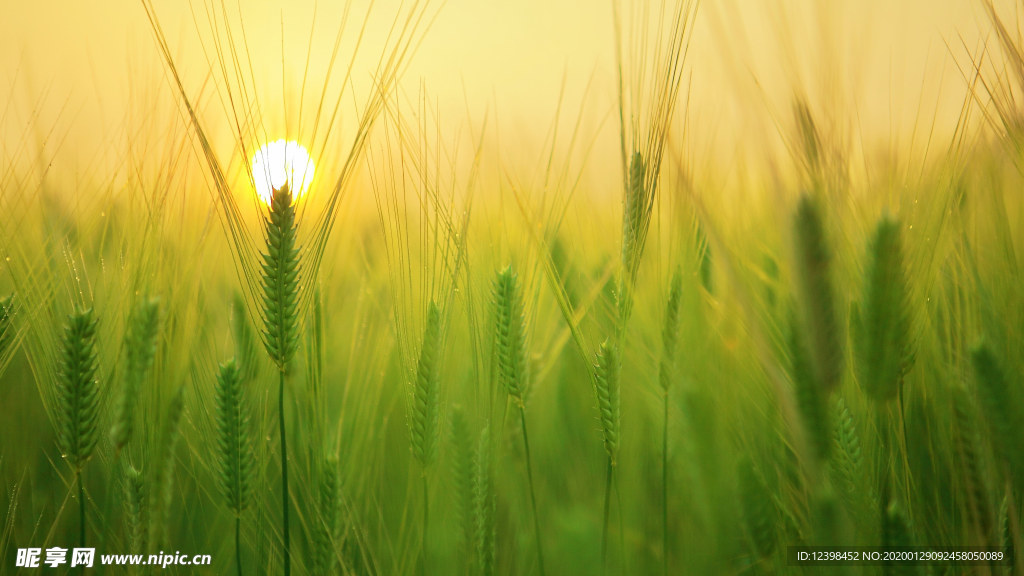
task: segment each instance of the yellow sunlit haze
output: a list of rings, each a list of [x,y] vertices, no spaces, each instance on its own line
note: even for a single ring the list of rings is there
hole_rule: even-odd
[[[965,46],[976,50],[986,21],[980,2],[956,0],[870,0],[842,2],[715,0],[702,3],[690,48],[686,106],[677,117],[688,124],[694,164],[730,166],[746,148],[763,157],[789,111],[795,91],[806,94],[816,112],[829,117],[838,138],[852,132],[872,145],[902,146],[930,140],[913,131],[951,130],[967,90],[950,51],[964,61]],[[606,122],[617,100],[611,1],[529,0],[514,3],[449,0],[411,59],[404,79],[412,93],[421,79],[449,124],[468,118],[481,124],[486,117],[505,142],[513,140],[525,154],[547,135],[563,88],[566,123],[573,121],[581,102],[586,102],[583,129],[588,140],[598,140],[594,166],[618,158],[617,141],[611,132],[595,135]],[[53,169],[74,172],[75,164],[96,165],[93,151],[107,150],[120,133],[137,131],[138,118],[156,118],[154,112],[179,109],[167,86],[143,10],[135,0],[85,3],[62,0],[4,3],[5,17],[0,20],[0,139],[12,151],[26,143],[27,126],[58,126],[62,150]],[[311,74],[306,100],[319,98],[318,84],[347,3],[290,2],[283,13],[279,3],[241,0],[251,64],[264,128],[272,134],[309,134],[312,126],[293,126],[307,64]],[[189,94],[201,98],[209,122],[225,117],[208,77],[218,63],[200,3],[154,0]],[[376,10],[366,35],[366,61],[393,24],[389,10]],[[213,133],[224,150],[236,143],[225,125]],[[352,82],[365,80],[369,64],[359,61]],[[1012,13],[1013,0],[996,2],[1003,12]],[[323,176],[331,163],[317,157]],[[114,153],[108,162],[115,166],[124,159]],[[627,11],[640,2],[621,2]],[[358,38],[355,25],[346,38]]]
[[[266,205],[270,205],[274,190],[280,189],[286,182],[296,201],[308,191],[314,176],[315,170],[314,163],[305,147],[296,142],[281,139],[263,145],[256,153],[251,160],[253,182],[258,196]]]

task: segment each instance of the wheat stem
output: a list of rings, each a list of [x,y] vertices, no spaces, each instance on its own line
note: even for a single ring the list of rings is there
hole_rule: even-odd
[[[236,515],[235,520],[235,549],[236,571],[237,576],[242,576],[243,572],[242,568],[241,549],[241,545],[240,541],[241,537],[241,516]]]
[[[669,576],[669,394],[664,394],[662,400],[662,515],[662,573]]]
[[[602,527],[601,554],[602,569],[603,573],[607,573],[607,548],[610,512],[610,506],[614,467],[609,457],[607,464],[606,478],[604,496],[603,516]]]
[[[541,576],[545,575],[545,570],[541,532],[534,485],[530,451],[525,413],[525,408],[520,399],[519,406],[522,419],[522,431],[524,446],[524,450],[533,516],[538,558],[539,568]]]
[[[84,548],[85,544],[86,530],[86,512],[85,493],[81,469],[76,470],[76,481],[78,489],[80,519],[79,532],[79,546]]]
[[[669,415],[669,396],[675,363],[675,355],[678,337],[679,316],[682,286],[682,275],[678,269],[674,272],[671,282],[668,300],[666,306],[662,337],[662,354],[659,370],[659,379],[662,390],[662,405],[663,409],[662,428],[662,495],[662,545],[663,575],[668,576],[669,555],[668,540],[668,437]]]
[[[285,416],[285,370],[280,370],[278,402],[279,420],[279,429],[281,448],[282,492],[282,521],[283,527],[282,531],[284,562],[284,574],[289,576],[291,565],[289,519],[288,459],[287,438]]]

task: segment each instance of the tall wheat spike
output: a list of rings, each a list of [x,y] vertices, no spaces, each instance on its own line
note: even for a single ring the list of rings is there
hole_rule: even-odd
[[[527,376],[527,366],[525,342],[525,322],[522,297],[518,289],[517,276],[510,265],[497,275],[493,288],[492,298],[494,302],[495,318],[495,342],[498,379],[508,394],[521,405]]]
[[[58,400],[57,437],[58,445],[64,457],[74,470],[78,489],[80,520],[79,547],[84,546],[86,529],[86,508],[82,469],[92,455],[98,440],[98,426],[100,395],[99,383],[97,379],[98,365],[98,354],[96,344],[97,321],[91,308],[77,311],[69,315],[62,340],[62,352],[58,369],[57,396]]]
[[[160,308],[158,299],[153,298],[144,300],[137,305],[130,320],[124,344],[125,359],[121,389],[116,401],[113,425],[111,429],[111,440],[116,450],[120,451],[130,441],[134,427],[135,413],[139,391],[153,364],[157,348]]]
[[[649,209],[650,192],[645,184],[647,167],[641,152],[635,151],[630,161],[628,186],[624,192],[623,209],[623,227],[622,250],[621,256],[623,268],[630,282],[634,280],[641,256],[642,246],[642,239],[645,235],[650,216]]]
[[[879,222],[869,246],[862,305],[850,320],[855,324],[853,345],[856,361],[855,365],[861,386],[867,394],[880,404],[895,398],[899,385],[911,358],[909,338],[909,309],[908,294],[903,264],[899,222],[885,215]]]
[[[266,250],[263,254],[262,270],[263,304],[263,341],[267,352],[279,373],[278,409],[279,415],[279,432],[281,443],[282,494],[282,530],[284,575],[289,576],[291,569],[287,437],[285,417],[285,378],[289,363],[297,350],[299,337],[298,322],[300,260],[296,240],[295,209],[291,192],[286,184],[273,192],[269,215],[265,220]]]
[[[606,562],[612,491],[619,446],[620,408],[620,388],[619,384],[620,368],[620,357],[615,344],[606,338],[598,351],[594,380],[600,423],[607,457],[606,476],[602,528],[602,567]]]
[[[617,462],[619,443],[620,415],[620,387],[619,383],[620,369],[620,360],[618,351],[613,343],[609,340],[605,340],[602,344],[598,353],[596,372],[595,390],[598,404],[599,417],[604,440],[604,446],[611,466],[615,466]]]
[[[126,529],[130,554],[142,554],[146,547],[145,542],[145,520],[146,502],[145,487],[143,475],[140,471],[130,464],[126,464],[124,468],[125,473],[123,483]]]
[[[426,322],[417,368],[412,409],[412,416],[410,420],[411,444],[414,456],[424,470],[432,464],[436,457],[439,432],[440,414],[440,392],[441,314],[437,305],[432,301],[428,307]]]
[[[298,300],[300,267],[299,250],[296,244],[295,206],[287,183],[273,193],[269,216],[265,218],[266,250],[262,256],[263,318],[264,322],[263,341],[268,354],[279,371],[283,374],[297,350],[299,337],[298,328]]]
[[[842,373],[843,353],[841,335],[835,305],[831,266],[831,252],[825,233],[825,227],[818,202],[807,194],[800,198],[794,224],[794,234],[796,245],[796,282],[801,314],[802,330],[809,353],[815,381],[827,392],[833,390],[839,382]]]
[[[851,518],[856,521],[864,534],[875,534],[874,516],[870,512],[876,509],[874,490],[868,482],[862,445],[853,417],[842,396],[837,395],[832,398],[830,409],[830,421],[833,428],[834,443],[829,464],[829,471],[834,485],[838,487]]]
[[[651,214],[651,195],[646,183],[647,168],[642,153],[638,151],[633,154],[630,164],[628,184],[624,192],[623,209],[623,222],[621,256],[623,271],[619,279],[617,298],[619,318],[618,332],[621,338],[624,333],[632,310],[633,300],[633,287],[638,271]]]
[[[341,481],[338,460],[332,456],[325,459],[320,475],[319,485],[317,522],[313,534],[313,574],[329,574],[333,568],[337,555],[335,549],[340,527],[341,513]]]
[[[493,481],[491,457],[489,428],[485,427],[480,434],[474,456],[472,493],[473,501],[474,546],[476,554],[476,573],[482,576],[491,576],[495,570],[495,522],[496,504]]]

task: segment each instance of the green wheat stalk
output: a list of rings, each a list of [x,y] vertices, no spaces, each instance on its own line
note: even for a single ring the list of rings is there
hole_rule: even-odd
[[[489,428],[485,427],[480,433],[473,459],[472,494],[473,531],[477,573],[482,576],[491,576],[495,570],[495,519],[496,507],[490,450],[490,439]]]
[[[473,494],[474,476],[474,455],[473,436],[470,431],[470,426],[465,413],[461,406],[455,405],[453,409],[450,424],[450,440],[452,447],[451,474],[456,503],[456,514],[461,530],[459,544],[466,559],[470,558],[469,550],[473,542],[474,526],[474,498]]]
[[[86,508],[82,469],[92,455],[98,440],[98,426],[100,392],[97,378],[98,360],[96,337],[97,322],[91,309],[77,311],[69,315],[64,331],[58,375],[57,394],[59,410],[57,421],[57,439],[59,447],[64,457],[74,470],[78,489],[80,519],[79,546],[84,547],[86,528]]]
[[[495,344],[498,366],[497,372],[500,383],[518,407],[522,420],[522,431],[537,548],[539,570],[542,576],[545,574],[542,540],[534,484],[523,395],[528,377],[526,351],[526,333],[523,300],[518,285],[518,277],[510,265],[497,274],[493,286],[492,297],[495,313]]]
[[[240,537],[241,527],[241,516],[251,500],[252,482],[255,472],[255,462],[251,437],[249,430],[250,414],[244,395],[241,373],[233,359],[220,366],[215,389],[217,440],[217,458],[220,465],[218,480],[219,487],[229,509],[235,516],[235,545],[237,574],[242,574]]]
[[[662,475],[662,538],[663,574],[668,574],[669,553],[668,542],[668,438],[669,416],[669,394],[674,374],[678,338],[682,288],[682,273],[677,268],[672,278],[664,316],[662,335],[662,353],[659,365],[659,381],[662,392]]]
[[[412,407],[412,416],[410,420],[411,446],[414,457],[421,467],[421,472],[424,511],[423,518],[423,531],[421,535],[422,561],[427,573],[427,537],[429,525],[429,496],[427,470],[436,459],[440,418],[439,414],[440,398],[439,378],[441,346],[441,313],[436,303],[430,302],[427,315],[417,368]]]
[[[620,358],[617,347],[607,338],[602,344],[598,353],[595,374],[595,391],[600,422],[607,459],[602,535],[602,565],[606,563],[611,496],[619,446],[620,412]]]
[[[300,265],[296,237],[295,209],[291,192],[286,184],[279,189],[274,190],[269,215],[265,220],[266,250],[262,255],[263,318],[264,322],[263,341],[267,352],[279,373],[278,407],[279,417],[279,431],[281,443],[283,554],[285,576],[289,576],[291,569],[291,555],[289,521],[288,459],[285,413],[285,381],[287,368],[297,349],[299,333],[298,328],[299,283]]]
[[[181,422],[184,416],[185,405],[184,400],[184,388],[179,388],[171,400],[166,410],[159,439],[156,474],[153,493],[154,497],[151,501],[148,543],[154,551],[165,545],[164,539],[167,533],[167,520],[173,498],[174,476],[177,448],[181,438]]]

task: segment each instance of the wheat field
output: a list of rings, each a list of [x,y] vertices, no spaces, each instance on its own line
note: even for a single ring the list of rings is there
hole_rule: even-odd
[[[1024,22],[1016,0],[958,3],[524,2],[522,9],[452,1],[348,2],[290,12],[258,3],[138,1],[124,7],[135,28],[118,83],[88,84],[83,68],[37,84],[48,63],[11,43],[0,105],[0,575],[49,571],[47,549],[95,548],[95,565],[63,574],[1024,574]],[[798,565],[793,547],[912,550],[973,547],[1005,560],[959,563]],[[172,556],[169,566],[104,566],[106,555]],[[107,78],[116,67],[99,59],[92,75]],[[29,567],[24,550],[39,548],[41,568]]]

